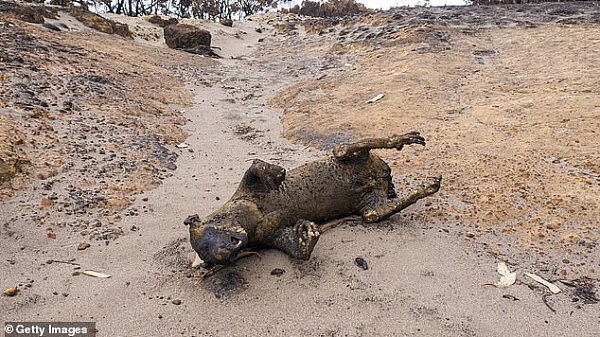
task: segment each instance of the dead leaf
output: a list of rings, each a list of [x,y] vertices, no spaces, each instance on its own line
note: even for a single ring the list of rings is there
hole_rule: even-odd
[[[53,205],[54,203],[54,201],[48,198],[43,198],[41,201],[41,206],[44,207],[49,207]]]
[[[516,273],[514,272],[510,272],[507,265],[503,262],[499,262],[498,265],[497,270],[498,272],[501,276],[500,280],[497,283],[493,284],[497,287],[502,288],[507,287],[515,283],[516,279]]]
[[[372,103],[376,102],[384,97],[384,95],[385,94],[381,93],[366,101],[366,103]]]
[[[19,291],[17,286],[9,288],[8,288],[3,291],[3,294],[10,297],[15,296],[18,292]]]
[[[192,263],[192,268],[197,268],[201,266],[204,262],[199,256],[196,252],[194,261]]]
[[[109,278],[112,276],[107,274],[106,274],[89,270],[85,270],[81,272],[81,273],[86,275],[101,278]]]
[[[553,284],[545,280],[539,276],[535,274],[529,273],[525,273],[525,275],[526,275],[535,281],[545,286],[554,294],[561,292],[560,288]]]

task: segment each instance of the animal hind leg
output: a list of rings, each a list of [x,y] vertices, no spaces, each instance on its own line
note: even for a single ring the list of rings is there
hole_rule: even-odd
[[[430,185],[422,187],[405,197],[391,200],[379,200],[379,202],[370,203],[362,212],[362,217],[365,222],[370,223],[378,222],[387,218],[397,213],[420,200],[421,199],[431,195],[439,191],[441,183],[441,176],[436,178]]]
[[[421,136],[419,132],[414,131],[401,135],[396,135],[385,138],[372,138],[366,139],[353,143],[341,144],[334,147],[333,152],[334,157],[339,160],[344,160],[363,157],[367,155],[370,150],[380,148],[401,150],[404,145],[416,144],[425,145],[425,139]]]

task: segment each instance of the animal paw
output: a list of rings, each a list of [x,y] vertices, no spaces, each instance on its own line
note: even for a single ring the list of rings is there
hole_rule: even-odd
[[[298,243],[302,246],[307,246],[314,245],[318,239],[320,235],[320,233],[316,224],[310,221],[306,220],[300,220],[294,225],[294,230],[296,234],[298,239]]]
[[[441,184],[442,176],[437,176],[439,177],[435,177],[433,183],[432,183],[424,188],[424,194],[429,195],[433,194],[439,191]]]
[[[395,135],[390,138],[390,142],[397,150],[401,150],[404,145],[416,144],[425,145],[425,140],[423,136],[421,136],[419,132],[414,131],[403,135]]]

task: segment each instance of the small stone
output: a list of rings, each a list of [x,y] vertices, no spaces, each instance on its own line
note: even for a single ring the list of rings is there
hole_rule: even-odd
[[[465,235],[467,238],[471,238],[475,237],[475,234],[472,232],[469,232],[465,233]]]
[[[179,305],[183,302],[182,301],[178,299],[175,299],[170,302],[175,305]]]
[[[271,272],[270,274],[276,276],[280,276],[284,274],[285,272],[285,270],[280,268],[274,268]]]
[[[84,250],[90,247],[90,244],[86,242],[83,242],[79,243],[79,244],[77,248],[79,250]]]
[[[158,315],[158,318],[161,319],[164,317],[162,315]]]
[[[368,270],[369,268],[367,261],[363,258],[361,257],[357,257],[355,260],[355,265],[356,265],[360,268],[364,270]]]
[[[560,224],[558,223],[550,223],[549,225],[548,223],[546,227],[549,229],[556,230],[560,228]]]
[[[56,234],[51,230],[47,232],[47,237],[50,239],[56,239]]]
[[[232,27],[233,25],[233,20],[229,19],[221,19],[220,22],[223,25],[228,27]]]

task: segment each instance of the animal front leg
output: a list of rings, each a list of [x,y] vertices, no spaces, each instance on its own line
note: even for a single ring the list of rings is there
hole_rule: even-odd
[[[284,252],[292,257],[297,259],[308,260],[321,234],[316,224],[307,220],[298,220],[294,226],[286,227],[281,228],[273,237],[270,245]]]
[[[283,167],[265,162],[256,158],[246,172],[240,184],[241,191],[258,192],[264,192],[278,189],[280,184],[285,180],[286,171]]]
[[[368,205],[362,212],[363,220],[368,223],[378,222],[387,218],[397,213],[421,199],[439,191],[441,182],[441,176],[434,179],[434,182],[427,186],[422,187],[405,197],[400,199],[386,200],[384,203]]]
[[[333,154],[337,160],[344,160],[366,156],[371,149],[376,149],[380,148],[385,149],[394,149],[401,150],[404,145],[416,144],[425,145],[425,139],[421,136],[419,132],[414,131],[403,135],[396,135],[386,138],[375,138],[365,139],[354,143],[342,144],[333,148]]]

